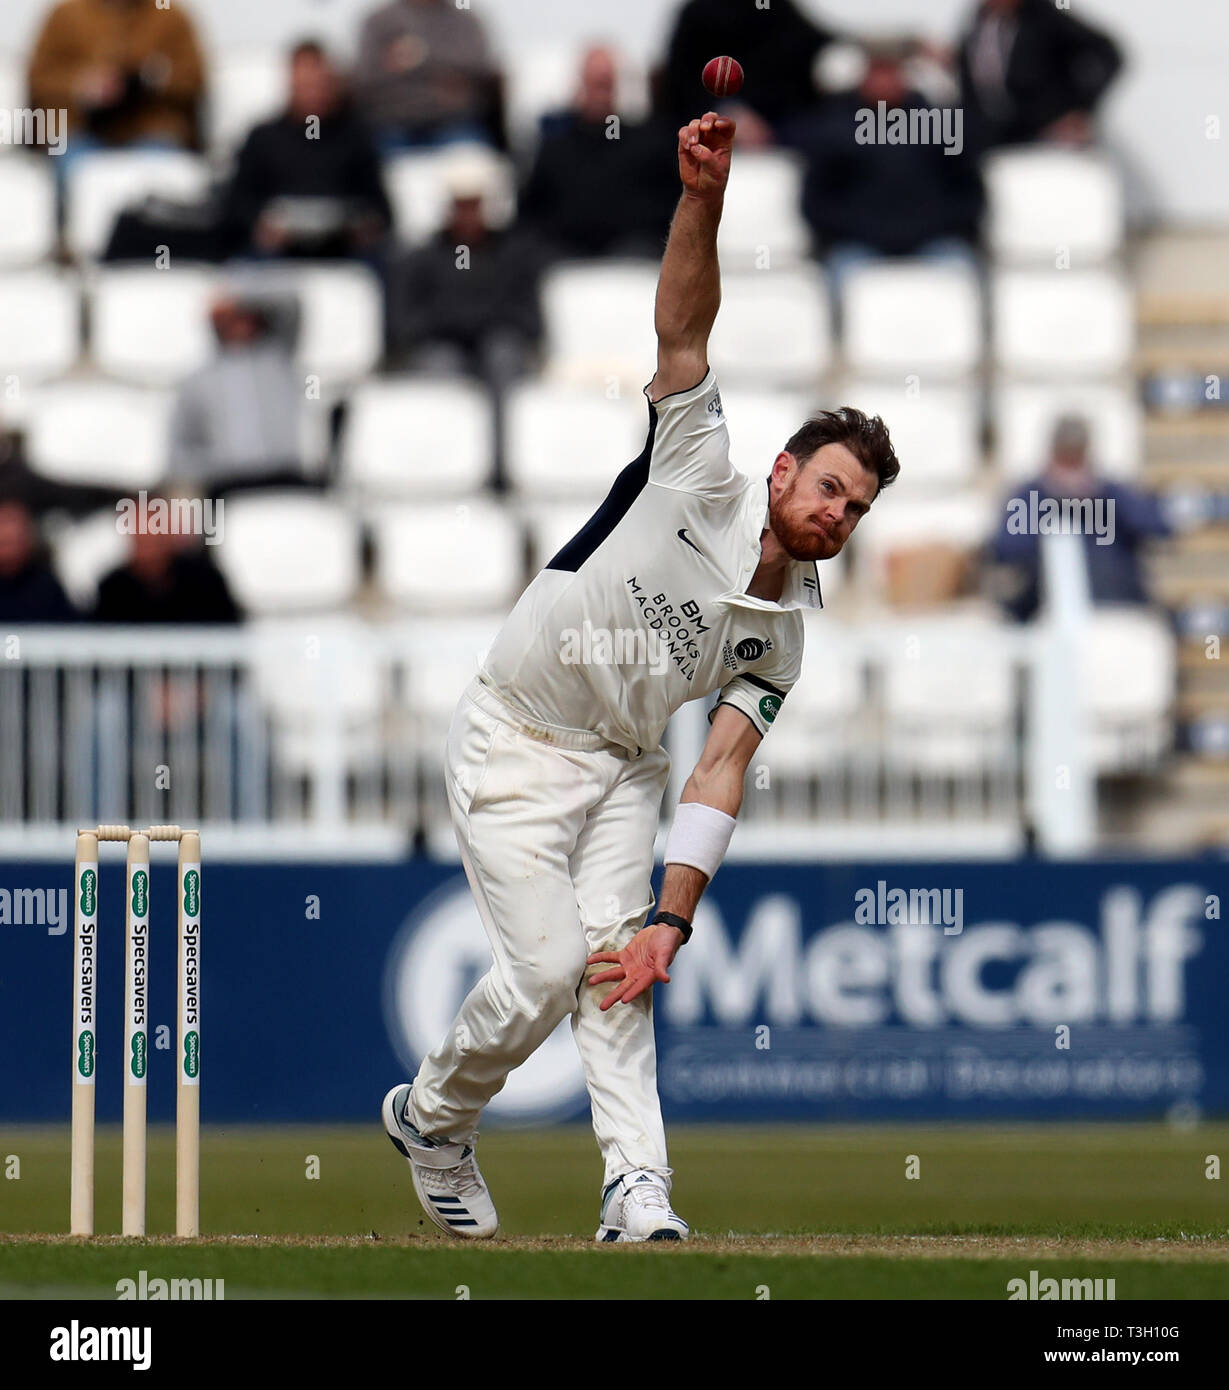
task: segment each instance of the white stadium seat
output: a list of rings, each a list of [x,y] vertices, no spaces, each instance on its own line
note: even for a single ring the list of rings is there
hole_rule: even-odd
[[[620,471],[641,454],[647,434],[648,416],[645,400],[627,396],[609,400],[598,387],[576,387],[534,381],[523,383],[509,393],[506,406],[507,452],[506,469],[509,481],[518,494],[528,498],[582,498],[595,501],[603,497]]]
[[[901,469],[900,477],[892,486],[903,491],[917,485],[928,486],[934,483],[967,483],[975,478],[981,458],[980,439],[979,399],[977,391],[969,385],[924,385],[914,394],[902,385],[886,381],[846,381],[840,393],[840,401],[872,415],[880,415],[887,424]]]
[[[479,490],[488,482],[492,467],[493,427],[489,397],[480,387],[470,381],[409,376],[361,383],[351,394],[342,451],[344,477],[348,485],[367,498],[402,498],[414,496],[453,496]]]
[[[748,476],[759,479],[767,477],[778,454],[815,408],[812,398],[800,391],[775,391],[734,386],[728,388],[722,380],[720,391],[725,421],[730,438],[730,453],[732,464]]]
[[[1039,474],[1047,458],[1054,425],[1061,416],[1072,414],[1083,417],[1089,426],[1091,458],[1097,470],[1109,477],[1131,479],[1138,476],[1143,453],[1143,413],[1131,381],[1077,382],[1059,384],[1006,381],[999,383],[991,396],[998,467],[1006,480],[1015,481]]]
[[[910,624],[909,642],[891,655],[884,668],[885,749],[889,766],[906,773],[973,775],[987,768],[1006,768],[1013,748],[1016,669],[1002,623],[964,617],[952,619],[942,618]]]
[[[997,272],[993,280],[994,354],[997,367],[1008,372],[1042,378],[1061,378],[1069,374],[1112,375],[1128,367],[1134,345],[1133,303],[1130,288],[1122,276],[1106,270],[1007,270]]]
[[[215,272],[199,267],[160,270],[148,267],[101,269],[92,283],[91,345],[94,362],[107,375],[139,384],[173,385],[210,360],[215,345],[209,318],[209,304],[218,284]]]
[[[829,299],[824,271],[815,266],[722,276],[722,305],[710,342],[710,362],[722,382],[744,381],[813,388],[830,364],[832,349]]]
[[[270,119],[284,106],[288,76],[286,55],[278,48],[223,48],[214,54],[209,71],[206,130],[209,146],[214,153],[225,156],[236,151],[253,127]]]
[[[172,400],[169,392],[106,382],[72,382],[50,385],[32,393],[27,417],[28,447],[32,466],[42,475],[61,481],[134,489],[156,487],[164,477],[167,461],[167,437]]]
[[[849,731],[865,697],[863,668],[856,645],[850,640],[847,628],[824,612],[807,610],[804,614],[805,633],[801,674],[773,723],[771,735],[756,752],[755,761],[765,763],[772,771],[792,776],[828,769],[847,760],[850,748]],[[829,588],[830,563],[820,567],[825,594]]]
[[[304,373],[319,375],[326,384],[353,381],[374,371],[383,354],[383,301],[380,283],[373,271],[361,266],[322,265],[304,269],[293,277],[294,286],[299,290],[303,307],[297,357]]]
[[[659,265],[655,262],[634,260],[560,265],[547,273],[542,284],[542,301],[547,347],[545,375],[554,380],[596,384],[604,389],[611,385],[635,399],[654,375],[656,360],[654,308]]]
[[[298,262],[256,266],[248,265],[228,267],[227,284],[242,294],[297,294],[301,308],[296,357],[305,377],[318,378],[323,391],[335,390],[373,372],[383,355],[383,301],[380,283],[374,272],[362,265],[327,262]]]
[[[717,242],[723,268],[730,271],[757,270],[763,273],[797,264],[808,256],[812,237],[801,211],[802,164],[798,155],[784,150],[745,152],[738,159],[736,176],[731,178],[726,194]]]
[[[370,518],[376,545],[377,571],[383,593],[402,608],[423,613],[488,610],[512,604],[521,590],[523,578],[523,540],[520,526],[506,508],[486,499],[476,498],[454,504],[405,504],[385,506]]]
[[[462,692],[473,677],[505,618],[504,611],[468,617],[426,617],[408,620],[406,647],[410,654],[407,671],[406,706],[415,720],[426,748],[441,756],[443,739]]]
[[[384,160],[383,173],[398,236],[403,243],[417,244],[429,239],[444,225],[451,201],[450,182],[454,175],[462,173],[485,188],[484,210],[490,225],[503,227],[513,219],[516,210],[515,173],[510,161],[483,146],[458,144],[435,150],[395,153]]]
[[[1120,177],[1110,160],[1099,152],[1069,150],[1043,145],[991,154],[983,167],[987,198],[986,236],[991,253],[999,261],[1046,263],[1055,268],[1057,256],[1068,252],[1070,265],[1087,265],[1108,259],[1121,248],[1124,232],[1124,204]]]
[[[33,269],[0,274],[0,376],[17,378],[22,387],[64,375],[76,362],[81,350],[80,286],[75,274],[49,269]]]
[[[279,768],[305,774],[319,766],[320,718],[331,719],[335,711],[341,728],[341,755],[348,769],[368,767],[379,759],[382,747],[380,721],[386,697],[381,663],[366,636],[366,630],[343,616],[315,615],[309,618],[275,618],[252,624],[255,688],[271,715]]]
[[[331,499],[295,490],[282,493],[240,495],[226,500],[224,539],[214,552],[237,601],[247,612],[268,614],[336,608],[352,600],[359,583],[359,545],[355,521]]]
[[[74,162],[67,173],[67,240],[70,250],[80,260],[95,260],[105,249],[119,213],[151,194],[190,201],[204,196],[209,182],[209,167],[201,157],[179,151],[99,151],[84,155]]]
[[[81,611],[89,611],[95,604],[99,582],[128,557],[130,540],[118,530],[116,512],[109,507],[82,520],[63,527],[53,538],[53,555],[56,572],[70,599]]]
[[[1080,643],[1086,707],[1090,716],[1094,767],[1101,772],[1124,772],[1154,763],[1166,749],[1169,737],[1169,712],[1175,695],[1176,653],[1174,633],[1161,615],[1138,607],[1095,607],[1090,614],[1088,639]]]
[[[975,271],[965,266],[916,261],[864,265],[849,271],[843,292],[844,354],[848,366],[859,374],[900,376],[911,375],[961,376],[974,370],[980,359],[983,339],[979,288]]]
[[[33,155],[0,161],[0,208],[4,209],[0,223],[0,267],[31,265],[50,256],[54,250],[56,237],[56,194],[52,160]]]

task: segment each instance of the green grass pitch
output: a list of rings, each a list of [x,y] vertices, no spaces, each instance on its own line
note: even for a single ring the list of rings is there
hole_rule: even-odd
[[[581,1125],[546,1131],[490,1131],[479,1153],[503,1222],[496,1241],[460,1246],[424,1221],[405,1165],[375,1123],[365,1128],[206,1128],[202,1148],[202,1241],[185,1243],[167,1236],[173,1228],[173,1131],[150,1130],[148,1240],[68,1239],[68,1129],[0,1129],[0,1297],[115,1297],[117,1280],[139,1276],[225,1279],[225,1297],[583,1298],[588,1299],[1005,1298],[1007,1281],[1037,1268],[1041,1277],[1116,1279],[1116,1299],[1229,1298],[1229,1180],[1207,1177],[1209,1155],[1229,1158],[1229,1124],[948,1127],[672,1127],[676,1206],[695,1232],[688,1246],[600,1247],[594,1245],[601,1171],[591,1133]],[[102,1128],[97,1146],[96,1230],[113,1233],[119,1227],[119,1132]],[[917,1157],[919,1177],[905,1176],[910,1154]]]

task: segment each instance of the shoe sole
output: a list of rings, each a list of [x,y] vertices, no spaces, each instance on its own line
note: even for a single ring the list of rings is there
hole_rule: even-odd
[[[403,1084],[393,1088],[386,1094],[382,1106],[382,1118],[391,1143],[410,1165],[414,1190],[423,1210],[437,1227],[451,1237],[461,1240],[471,1240],[490,1239],[497,1233],[498,1225],[490,1232],[476,1233],[464,1232],[450,1225],[440,1216],[420,1186],[417,1166],[414,1162],[411,1151],[401,1132],[394,1103],[395,1096],[410,1089]]]
[[[671,1228],[663,1228],[639,1238],[631,1236],[623,1228],[600,1227],[594,1239],[599,1243],[637,1243],[660,1242],[681,1242],[686,1238],[679,1232]]]

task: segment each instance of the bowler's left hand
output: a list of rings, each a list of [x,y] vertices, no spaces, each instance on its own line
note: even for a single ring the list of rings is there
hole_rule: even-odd
[[[621,982],[602,999],[600,1007],[604,1012],[617,1002],[628,1003],[658,982],[669,983],[668,968],[684,939],[679,929],[661,922],[643,927],[620,951],[595,953],[588,957],[588,964],[610,963],[613,968],[591,976],[587,982],[591,987],[611,981]]]

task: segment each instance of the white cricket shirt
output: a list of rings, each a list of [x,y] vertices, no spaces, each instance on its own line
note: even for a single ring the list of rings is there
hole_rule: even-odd
[[[768,479],[750,480],[733,466],[717,380],[711,369],[698,386],[649,403],[650,428],[644,453],[620,473],[605,500],[579,533],[533,578],[487,653],[480,677],[512,705],[541,723],[597,733],[634,754],[657,747],[670,715],[685,702],[721,691],[720,702],[736,707],[764,735],[800,672],[804,634],[801,608],[822,606],[816,563],[790,561],[780,602],[752,598],[745,592],[761,559],[761,534],[768,524]]]

